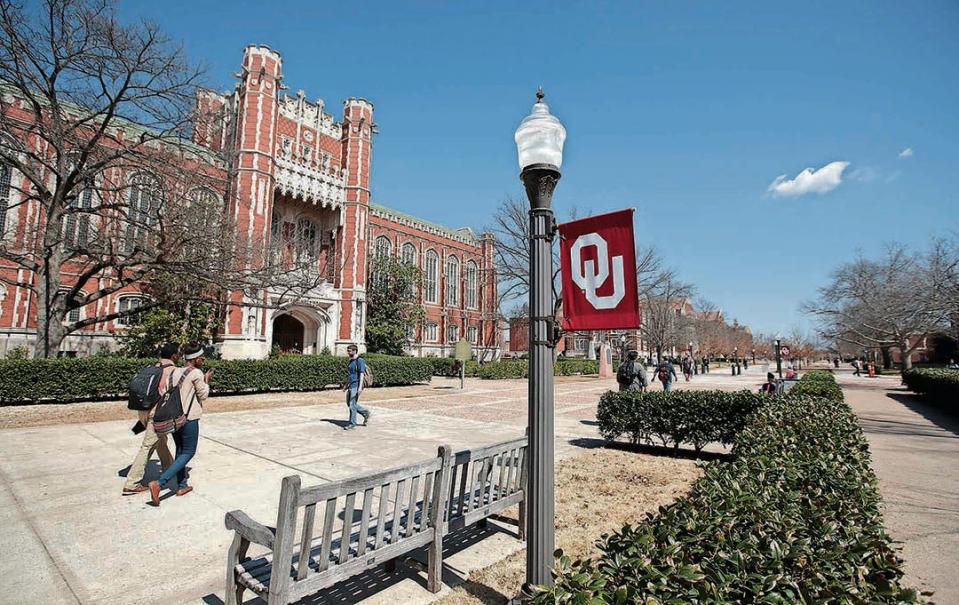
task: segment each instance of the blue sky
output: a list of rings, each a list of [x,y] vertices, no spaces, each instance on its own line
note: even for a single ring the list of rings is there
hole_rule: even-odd
[[[230,2],[165,0],[122,4],[125,18],[148,17],[184,43],[191,57],[207,63],[212,84],[228,90],[246,43],[265,43],[283,53],[286,85],[324,99],[336,115],[342,99],[360,95],[373,101],[380,133],[375,141],[373,179],[375,201],[451,226],[482,227],[505,195],[522,196],[512,133],[533,102],[536,85],[543,85],[552,110],[568,130],[562,180],[553,200],[561,219],[574,206],[581,214],[635,206],[637,242],[656,245],[682,276],[733,317],[768,332],[808,324],[797,308],[827,277],[831,268],[857,251],[877,252],[884,241],[896,240],[920,246],[932,236],[959,232],[959,4],[954,2],[652,3],[555,2],[413,3],[389,2]],[[788,183],[806,168],[817,170],[837,161],[832,167]],[[780,193],[768,189],[781,174]]]

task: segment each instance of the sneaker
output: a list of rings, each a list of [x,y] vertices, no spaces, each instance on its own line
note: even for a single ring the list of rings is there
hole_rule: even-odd
[[[347,431],[352,430],[358,425],[353,424],[349,424],[342,428]]]
[[[367,413],[368,414],[364,417],[364,421],[362,426],[368,426],[369,424],[370,419],[372,415],[371,411]]]

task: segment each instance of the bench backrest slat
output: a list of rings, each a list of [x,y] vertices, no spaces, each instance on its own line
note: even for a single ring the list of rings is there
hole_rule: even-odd
[[[359,541],[357,549],[357,556],[361,556],[365,554],[369,535],[369,527],[371,511],[371,507],[375,487],[369,487],[364,491],[363,504],[360,529],[359,534]]]
[[[423,491],[423,498],[422,509],[420,513],[420,523],[418,533],[425,531],[431,525],[430,520],[432,518],[430,512],[432,506],[436,506],[433,500],[433,492],[432,488],[434,479],[440,480],[440,472],[435,473],[426,473]]]
[[[391,544],[395,544],[399,537],[401,515],[402,509],[402,501],[407,494],[405,489],[406,479],[401,479],[396,483],[395,500],[392,521]]]
[[[337,498],[331,498],[326,501],[324,516],[323,532],[321,539],[321,548],[320,557],[317,568],[319,572],[325,571],[329,566],[332,543],[333,527],[336,516],[336,508]]]
[[[307,576],[311,560],[310,555],[310,549],[315,519],[315,515],[316,503],[305,506],[304,510],[303,527],[301,538],[297,571],[297,580],[302,580]]]
[[[380,497],[378,501],[378,518],[375,532],[374,549],[378,549],[383,545],[384,539],[384,531],[387,511],[389,506],[389,499],[391,487],[391,483],[385,483],[381,487]]]
[[[350,559],[350,549],[352,522],[356,492],[351,492],[346,497],[343,515],[343,522],[342,526],[340,550],[338,561],[339,565],[346,562]]]

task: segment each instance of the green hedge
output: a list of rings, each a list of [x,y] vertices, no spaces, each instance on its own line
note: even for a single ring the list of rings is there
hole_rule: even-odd
[[[658,443],[664,446],[672,445],[677,448],[682,444],[691,444],[698,451],[708,443],[732,444],[751,414],[769,398],[749,391],[732,392],[678,390],[668,392],[658,391],[609,391],[601,397],[597,412],[600,433],[608,440],[616,440],[625,434],[633,444]]]
[[[824,370],[815,370],[804,373],[798,382],[788,391],[787,396],[793,398],[807,396],[821,397],[839,401],[843,401],[844,397],[841,389],[837,384],[832,373]]]
[[[901,587],[902,564],[882,523],[880,497],[865,438],[849,406],[841,401],[798,396],[772,399],[757,411],[735,441],[733,462],[717,461],[707,464],[691,495],[659,510],[659,514],[601,539],[599,559],[573,562],[558,552],[555,587],[539,592],[534,602],[541,604],[643,603],[647,604],[690,603],[705,605],[732,603],[919,603],[915,591]]]
[[[956,404],[959,399],[959,370],[953,370],[942,368],[923,368],[919,369],[910,369],[903,372],[902,377],[903,383],[911,390],[930,399],[932,403],[940,406],[954,413],[958,410]]]
[[[104,357],[66,359],[0,360],[0,403],[67,402],[88,399],[110,398],[125,395],[130,379],[151,360]],[[348,359],[343,357],[304,355],[262,360],[209,360],[206,365],[216,370],[211,386],[214,393],[260,392],[265,391],[311,391],[342,383],[345,377]],[[405,385],[430,381],[434,368],[428,359],[370,354],[364,356],[373,373],[375,386]]]
[[[521,379],[527,377],[528,371],[528,360],[504,360],[479,363],[472,360],[466,362],[465,376],[470,377],[477,377],[488,380],[497,379]],[[554,363],[554,375],[560,375],[564,376],[598,374],[598,361],[594,360],[561,358]],[[429,358],[435,376],[456,377],[460,376],[458,364],[453,358]]]

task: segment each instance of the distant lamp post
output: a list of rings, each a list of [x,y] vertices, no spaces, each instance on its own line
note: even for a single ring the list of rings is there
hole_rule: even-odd
[[[556,224],[550,201],[560,174],[566,130],[543,101],[544,94],[541,88],[536,93],[537,101],[516,130],[515,137],[522,180],[530,205],[530,252],[528,409],[529,413],[529,458],[527,492],[527,556],[525,593],[530,594],[530,585],[548,585],[552,583],[551,572],[555,544],[554,471],[553,361],[554,327],[551,248]]]
[[[621,352],[621,363],[626,360],[627,350],[627,337],[625,333],[620,336]]]
[[[733,353],[733,357],[731,366],[732,370],[732,375],[737,375],[738,359],[738,347],[734,347]]]
[[[756,360],[756,352],[755,348],[752,348],[751,352],[752,354],[752,362],[755,366]]]
[[[698,374],[698,369],[697,365],[693,356],[693,342],[689,340],[688,345],[688,354],[690,359],[691,365],[694,371],[694,374]]]
[[[781,347],[781,339],[776,337],[775,342],[775,356],[778,376],[781,381],[782,378],[782,370]]]

